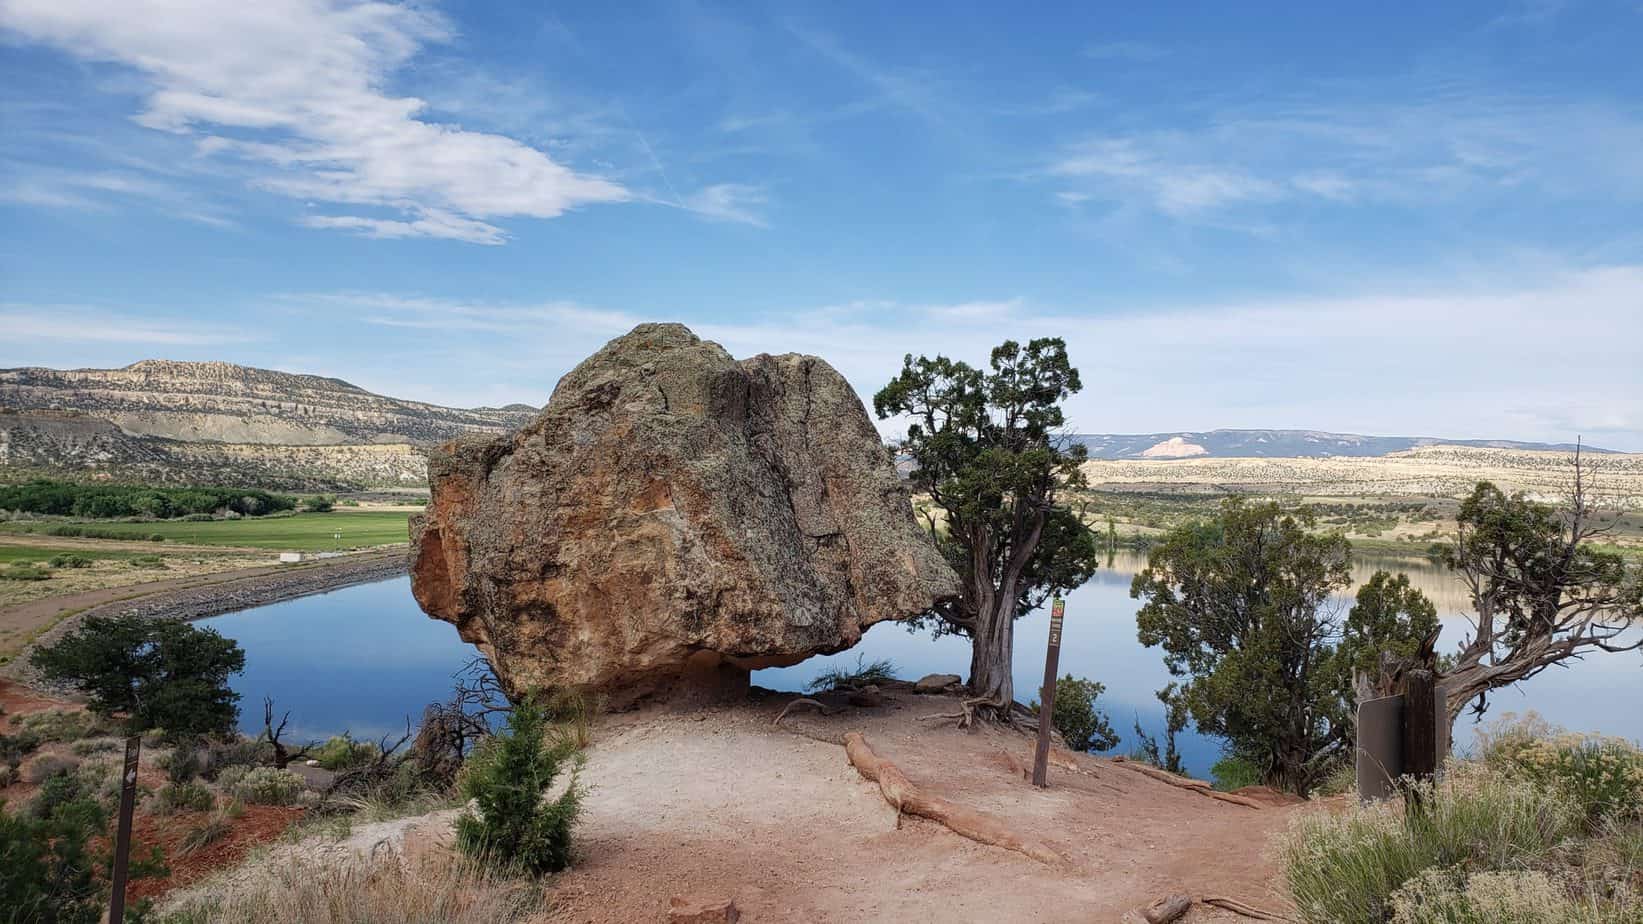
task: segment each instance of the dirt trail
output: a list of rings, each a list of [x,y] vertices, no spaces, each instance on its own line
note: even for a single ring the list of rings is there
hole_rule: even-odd
[[[746,921],[862,922],[867,921],[1105,922],[1171,892],[1213,893],[1269,909],[1285,908],[1268,842],[1301,807],[1252,808],[1215,801],[1101,760],[1062,752],[1045,791],[1030,786],[1003,752],[1030,760],[1029,739],[997,730],[967,732],[917,719],[954,708],[945,699],[895,692],[885,706],[828,716],[789,716],[778,729],[770,721],[791,696],[772,694],[753,704],[681,717],[656,710],[605,719],[598,727],[583,776],[590,788],[578,833],[579,863],[555,880],[553,922],[618,922],[662,919],[672,896],[735,897]],[[846,731],[862,731],[880,757],[893,761],[927,792],[997,816],[1049,845],[1066,860],[1056,865],[968,840],[931,821],[902,817],[852,768],[839,741]],[[1228,913],[1197,907],[1187,921],[1241,920]]]

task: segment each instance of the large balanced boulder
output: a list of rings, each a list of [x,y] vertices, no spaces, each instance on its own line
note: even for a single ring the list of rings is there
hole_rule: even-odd
[[[463,639],[479,646],[510,695],[536,688],[571,688],[599,694],[613,708],[658,692],[723,695],[747,685],[747,671],[848,648],[875,622],[914,615],[957,593],[957,579],[913,518],[907,493],[858,397],[840,374],[816,356],[761,355],[740,361],[678,324],[645,324],[608,344],[562,379],[540,417],[510,436],[455,440],[431,454],[429,511],[412,522],[412,591],[427,614],[455,624]]]

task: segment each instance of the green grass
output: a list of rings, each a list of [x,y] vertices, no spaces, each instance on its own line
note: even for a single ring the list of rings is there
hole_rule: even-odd
[[[97,530],[146,541],[152,535],[163,536],[167,542],[207,545],[236,546],[287,550],[322,551],[338,546],[344,549],[408,542],[407,514],[402,511],[356,510],[339,510],[329,513],[309,513],[263,519],[251,518],[205,522],[174,521],[96,524]],[[27,523],[0,524],[7,532],[29,532]],[[40,550],[30,549],[18,558],[50,558]],[[332,538],[334,532],[342,532],[340,543]]]
[[[22,546],[0,545],[0,566],[8,565],[14,562],[32,563],[44,566],[54,557],[60,555],[77,555],[92,559],[125,559],[141,553],[137,550],[129,551],[110,551],[40,546]]]

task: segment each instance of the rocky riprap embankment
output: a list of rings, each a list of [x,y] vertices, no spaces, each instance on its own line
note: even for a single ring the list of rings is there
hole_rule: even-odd
[[[598,692],[614,707],[690,679],[683,689],[723,693],[746,687],[748,670],[849,648],[874,622],[911,616],[958,592],[957,578],[914,520],[909,499],[860,400],[842,375],[816,356],[761,355],[740,361],[678,324],[646,324],[613,341],[564,377],[542,415],[506,438],[457,440],[431,455],[428,514],[413,521],[413,591],[425,612],[456,625],[464,639],[480,646],[509,692],[564,686]]]

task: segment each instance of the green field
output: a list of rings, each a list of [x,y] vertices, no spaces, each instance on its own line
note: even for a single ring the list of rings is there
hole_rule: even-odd
[[[0,545],[0,565],[8,565],[14,562],[21,562],[43,564],[54,556],[61,554],[72,554],[95,560],[111,559],[120,560],[146,554],[155,554],[156,548],[135,548],[130,551],[110,551],[40,545]]]
[[[140,541],[159,534],[169,542],[206,545],[252,547],[279,550],[323,551],[335,548],[348,549],[408,542],[407,515],[404,511],[352,510],[341,509],[330,513],[303,513],[288,517],[256,518],[202,522],[165,521],[155,522],[103,522],[91,523],[99,532],[117,534]],[[41,524],[7,523],[2,526],[7,532],[31,532],[28,526]],[[164,544],[156,543],[152,551],[163,550]],[[340,540],[333,538],[340,531]]]

